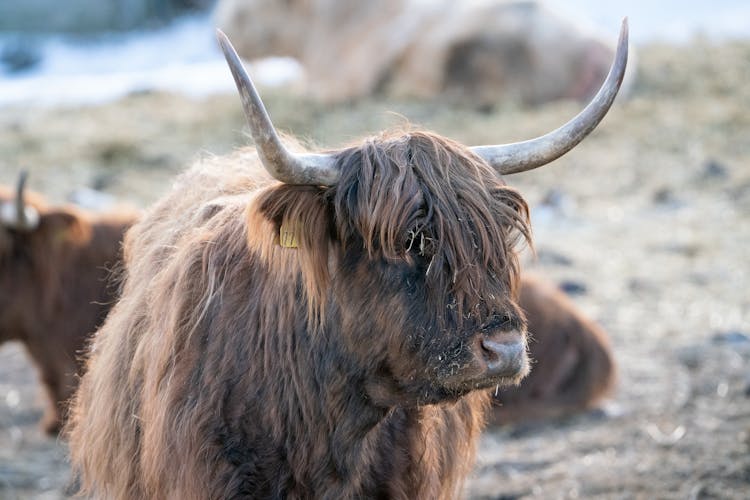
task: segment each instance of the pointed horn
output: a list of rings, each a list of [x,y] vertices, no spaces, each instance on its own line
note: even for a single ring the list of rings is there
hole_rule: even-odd
[[[625,72],[628,54],[628,24],[626,16],[623,20],[615,58],[608,75],[599,91],[589,104],[577,116],[561,127],[543,136],[522,142],[500,145],[471,147],[471,150],[486,161],[501,174],[512,174],[527,171],[544,165],[558,158],[569,151],[578,144],[594,129],[607,113],[615,98],[622,82]]]
[[[24,193],[26,181],[29,173],[25,170],[20,173],[17,185],[15,201],[16,222],[16,226],[20,228],[25,228],[27,224],[27,219],[26,215]]]
[[[245,113],[261,162],[269,173],[276,179],[289,184],[321,185],[332,186],[339,180],[339,174],[332,156],[321,154],[295,154],[288,151],[281,142],[272,124],[264,106],[255,88],[240,59],[228,38],[221,30],[217,30],[217,38],[232,73],[240,95]]]
[[[15,200],[3,203],[0,209],[0,218],[5,226],[21,231],[30,231],[35,229],[39,223],[39,214],[35,208],[31,206],[27,206],[25,202],[25,186],[28,175],[28,171],[22,171],[19,176],[19,179],[16,187]]]

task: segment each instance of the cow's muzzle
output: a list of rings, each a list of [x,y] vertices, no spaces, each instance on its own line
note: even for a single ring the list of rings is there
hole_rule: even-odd
[[[501,379],[519,379],[527,374],[529,363],[526,348],[526,337],[523,331],[514,330],[491,332],[478,336],[473,350],[478,362],[484,367],[486,378]]]

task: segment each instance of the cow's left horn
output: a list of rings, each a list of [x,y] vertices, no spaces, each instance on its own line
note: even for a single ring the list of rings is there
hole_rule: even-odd
[[[289,184],[322,185],[333,185],[339,180],[339,173],[332,156],[323,154],[295,154],[288,151],[281,142],[258,94],[238,55],[227,37],[221,30],[217,30],[217,37],[233,76],[242,100],[244,111],[260,158],[267,171],[276,179]]]
[[[26,205],[24,192],[28,174],[25,170],[20,173],[16,189],[15,200],[3,203],[0,209],[0,219],[4,226],[21,231],[32,231],[38,226],[40,218],[38,212],[34,207]]]
[[[471,147],[471,150],[486,161],[500,174],[510,174],[522,172],[542,166],[560,157],[578,144],[594,129],[607,113],[615,98],[622,82],[625,72],[628,54],[628,25],[626,17],[622,23],[616,54],[608,75],[599,91],[589,104],[577,116],[561,127],[543,136],[522,142],[500,145]]]

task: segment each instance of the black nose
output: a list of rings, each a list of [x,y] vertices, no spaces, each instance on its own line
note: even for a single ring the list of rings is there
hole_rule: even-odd
[[[515,376],[521,374],[526,370],[527,360],[525,335],[515,332],[511,332],[486,337],[481,340],[482,355],[486,364],[488,374],[494,376]]]

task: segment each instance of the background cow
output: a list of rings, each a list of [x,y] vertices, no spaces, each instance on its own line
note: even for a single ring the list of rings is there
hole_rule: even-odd
[[[520,285],[519,303],[527,318],[530,338],[529,351],[533,363],[530,374],[517,386],[502,390],[495,394],[493,407],[489,420],[489,424],[505,424],[515,422],[525,422],[570,414],[594,407],[612,390],[615,380],[615,366],[606,332],[585,316],[559,289],[537,277],[524,274]]]
[[[593,95],[606,74],[615,49],[611,43],[560,15],[542,2],[524,0],[476,2],[397,0],[343,2],[335,0],[221,0],[216,8],[216,23],[236,42],[240,55],[249,59],[275,55],[295,57],[304,67],[308,77],[307,86],[312,96],[325,101],[344,101],[381,91],[425,98],[443,94],[479,104],[493,104],[499,99],[535,104],[561,98],[588,99]]]
[[[15,340],[22,342],[38,369],[49,399],[49,403],[42,424],[46,432],[53,433],[59,429],[66,413],[67,403],[77,384],[81,369],[78,357],[88,336],[101,324],[116,296],[116,287],[109,283],[109,273],[120,260],[120,244],[124,231],[135,219],[135,213],[123,212],[95,215],[70,207],[48,207],[39,195],[24,192],[25,175],[22,175],[17,188],[13,190],[0,186],[2,222],[0,226],[0,342]]]
[[[622,81],[627,55],[627,32],[624,24],[615,64],[596,99],[572,121],[548,135],[522,143],[469,148],[428,132],[385,133],[356,146],[325,154],[291,152],[280,140],[253,85],[225,36],[219,37],[242,98],[257,150],[206,161],[193,169],[126,235],[123,295],[97,335],[72,414],[70,440],[72,461],[81,476],[84,493],[115,498],[336,497],[455,498],[473,459],[490,387],[516,383],[528,372],[524,317],[516,301],[519,268],[515,245],[530,238],[527,204],[517,191],[505,185],[500,175],[533,169],[554,160],[580,142],[606,114]]]

